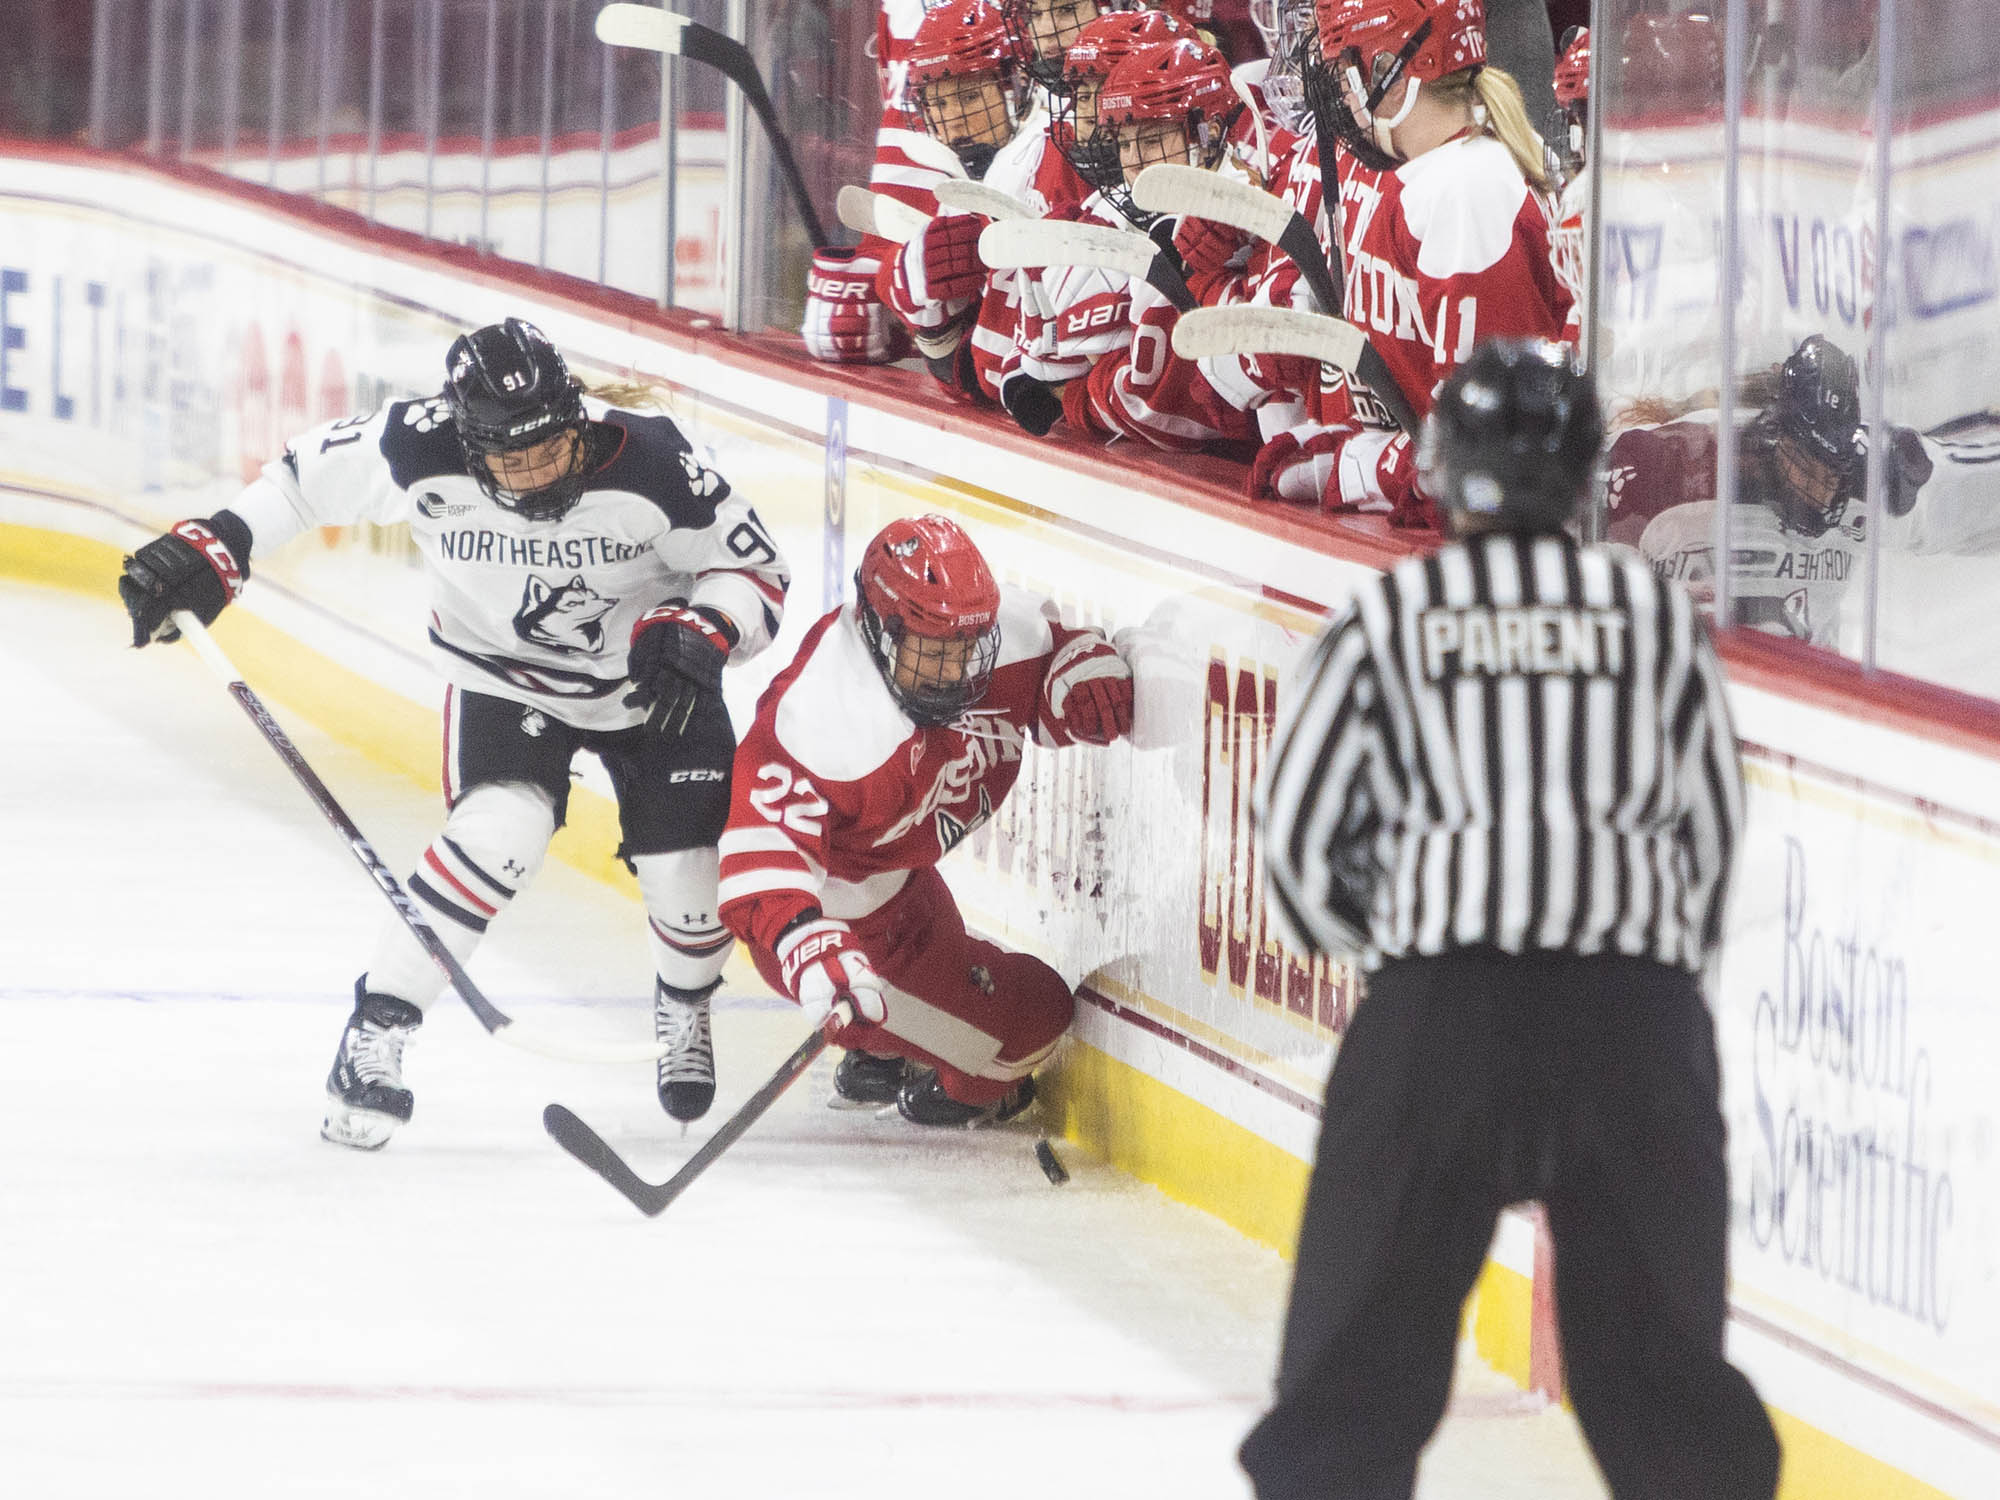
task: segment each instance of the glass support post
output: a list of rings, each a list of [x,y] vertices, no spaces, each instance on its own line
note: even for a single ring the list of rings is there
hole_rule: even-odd
[[[724,324],[731,332],[743,332],[747,322],[748,278],[744,263],[749,205],[749,173],[747,167],[747,111],[741,89],[733,87],[727,89],[725,111],[725,184],[721,264]],[[747,0],[726,0],[726,33],[740,42],[746,34]]]
[[[1585,158],[1589,174],[1584,211],[1584,297],[1588,316],[1583,319],[1581,357],[1585,369],[1597,383],[1602,400],[1599,325],[1603,312],[1602,202],[1603,198],[1603,61],[1591,67],[1588,90]],[[1594,479],[1580,518],[1581,539],[1587,543],[1602,542],[1606,527],[1607,500],[1600,477]],[[1592,39],[1605,35],[1607,0],[1591,0],[1589,21]]]
[[[1896,72],[1897,0],[1879,0],[1876,47],[1877,71],[1873,104],[1875,195],[1875,281],[1870,353],[1866,369],[1864,403],[1869,442],[1865,473],[1866,575],[1862,662],[1865,671],[1877,669],[1882,533],[1886,514],[1888,462],[1894,436],[1887,415],[1889,329],[1896,316],[1893,273],[1897,263],[1892,215],[1892,155]]]
[[[193,148],[196,126],[195,110],[199,83],[199,61],[203,0],[186,0],[183,10],[182,53],[182,81],[177,159],[187,161]]]
[[[662,309],[673,307],[676,298],[678,117],[676,99],[679,60],[674,54],[661,54],[660,125],[663,184],[663,245],[664,263],[660,299]]]
[[[266,185],[276,186],[282,130],[285,80],[285,64],[288,42],[289,0],[274,0],[269,45],[269,83],[267,113],[267,158]]]
[[[116,0],[94,0],[92,27],[92,73],[88,140],[93,148],[101,150],[109,148],[109,120],[110,82],[114,18],[119,8]],[[125,34],[121,25],[118,29],[120,36]]]
[[[486,18],[481,125],[479,248],[481,254],[490,253],[489,223],[491,166],[494,152],[498,59],[497,29],[499,24],[498,0],[486,0]]]
[[[551,0],[543,6],[542,81],[539,180],[537,267],[544,270],[547,266],[551,155],[554,119],[555,53],[556,5]]]
[[[381,139],[385,37],[385,10],[388,0],[373,0],[371,20],[369,92],[367,135],[366,217],[372,222],[377,216],[378,171]]]
[[[606,284],[608,270],[609,196],[612,143],[616,127],[616,95],[615,48],[599,43],[601,55],[600,82],[600,165],[599,244],[597,280],[600,285]]]
[[[425,124],[425,201],[423,231],[426,238],[434,237],[435,173],[441,125],[442,103],[442,33],[443,25],[442,0],[427,0],[423,11],[427,33],[424,44],[416,50],[424,62],[424,87],[420,92]]]
[[[147,123],[146,152],[157,157],[164,150],[166,51],[168,0],[151,0],[148,34],[147,97]]]
[[[1716,494],[1712,541],[1716,629],[1727,630],[1732,621],[1731,519],[1737,492],[1739,443],[1736,428],[1738,352],[1737,308],[1742,283],[1740,177],[1741,128],[1746,48],[1746,0],[1729,0],[1726,13],[1724,60],[1724,173],[1720,288],[1720,366],[1718,388]]]
[[[220,166],[225,172],[230,170],[236,157],[240,128],[243,27],[243,0],[224,0],[224,12],[222,50],[222,80]]]

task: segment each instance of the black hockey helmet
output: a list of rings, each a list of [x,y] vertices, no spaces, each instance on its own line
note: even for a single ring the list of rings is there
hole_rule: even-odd
[[[1495,338],[1480,342],[1443,383],[1421,437],[1418,462],[1424,488],[1435,497],[1459,530],[1469,517],[1486,530],[1557,531],[1571,521],[1593,471],[1603,440],[1603,420],[1593,384],[1561,345],[1533,339]]]
[[[1826,338],[1816,335],[1807,338],[1780,366],[1774,456],[1781,493],[1773,498],[1788,528],[1809,536],[1819,535],[1838,521],[1864,458],[1857,437],[1861,422],[1856,360]]]
[[[584,487],[586,419],[580,389],[553,343],[536,326],[515,317],[483,327],[456,339],[447,353],[443,398],[451,412],[471,477],[493,502],[531,521],[556,520],[575,507]],[[558,436],[568,440],[554,447],[547,464],[536,468],[534,481],[526,482],[518,475],[507,481],[494,473],[490,461],[497,456],[540,447]]]

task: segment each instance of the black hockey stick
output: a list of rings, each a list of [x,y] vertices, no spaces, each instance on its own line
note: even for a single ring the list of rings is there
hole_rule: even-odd
[[[648,1217],[658,1216],[777,1101],[828,1046],[830,1032],[854,1018],[850,1002],[840,1001],[822,1026],[815,1028],[775,1072],[664,1184],[646,1182],[582,1119],[562,1104],[552,1103],[545,1107],[542,1121],[549,1135],[566,1151],[598,1175]]]
[[[452,987],[490,1035],[522,1050],[563,1060],[592,1062],[652,1062],[665,1054],[659,1043],[602,1043],[570,1042],[521,1025],[486,999],[383,861],[202,624],[190,611],[176,610],[172,620],[206,665],[217,675],[341,837],[424,950],[446,972]]]
[[[680,55],[718,70],[739,88],[762,124],[814,247],[825,247],[829,241],[809,195],[756,63],[742,43],[672,11],[647,5],[620,3],[605,6],[597,15],[594,34],[606,44]]]
[[[1164,162],[1146,168],[1133,183],[1133,199],[1141,208],[1154,213],[1188,214],[1229,224],[1277,247],[1296,264],[1316,298],[1323,303],[1328,316],[1339,318],[1344,310],[1344,291],[1336,260],[1330,262],[1307,220],[1288,202],[1251,185],[1209,170]],[[1414,438],[1421,425],[1407,396],[1373,344],[1365,340],[1353,369],[1398,427]]]

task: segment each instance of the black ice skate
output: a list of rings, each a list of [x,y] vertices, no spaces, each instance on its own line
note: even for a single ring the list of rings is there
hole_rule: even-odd
[[[657,1092],[665,1113],[683,1124],[701,1118],[711,1106],[716,1090],[713,1047],[710,1023],[710,997],[721,982],[719,978],[700,990],[681,990],[656,980],[654,1019],[656,1040],[669,1048],[657,1065]]]
[[[363,990],[364,977],[356,983],[356,1007],[347,1022],[327,1085],[328,1107],[321,1134],[327,1141],[359,1149],[378,1150],[387,1143],[397,1126],[410,1120],[414,1095],[402,1086],[401,1065],[404,1046],[422,1021],[422,1012],[407,1000]]]
[[[1017,1117],[1033,1103],[1036,1092],[1033,1077],[1022,1078],[999,1102],[987,1105],[969,1105],[953,1099],[945,1092],[933,1070],[914,1071],[897,1094],[896,1106],[903,1118],[921,1125],[951,1127],[1004,1123]]]
[[[851,1105],[859,1107],[894,1104],[911,1070],[908,1062],[903,1058],[878,1056],[857,1050],[847,1052],[835,1071],[834,1080],[835,1098],[831,1103],[836,1107]]]

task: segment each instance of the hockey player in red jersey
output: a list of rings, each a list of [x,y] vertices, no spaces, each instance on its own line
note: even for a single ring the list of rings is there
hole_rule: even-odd
[[[1572,303],[1550,260],[1550,184],[1542,142],[1528,121],[1517,83],[1487,64],[1482,0],[1317,0],[1319,61],[1305,70],[1305,89],[1323,131],[1337,137],[1338,224],[1345,271],[1343,316],[1364,329],[1419,418],[1428,413],[1435,389],[1478,340],[1495,334],[1560,339]],[[1258,456],[1256,494],[1387,513],[1399,524],[1434,525],[1434,511],[1417,489],[1413,434],[1399,433],[1363,386],[1343,383],[1346,410],[1323,404],[1317,429],[1280,435]],[[1335,142],[1321,139],[1322,164]]]
[[[1585,224],[1590,188],[1587,154],[1591,42],[1588,27],[1572,27],[1562,40],[1553,81],[1562,138],[1554,144],[1554,155],[1564,172],[1551,242],[1556,271],[1573,300],[1563,338],[1573,345],[1580,343],[1586,316]]]
[[[969,936],[937,862],[990,817],[1021,771],[1022,745],[1108,744],[1131,728],[1133,691],[1130,669],[1101,631],[1062,625],[1037,597],[998,586],[978,549],[955,522],[936,515],[893,521],[871,541],[856,574],[856,598],[814,624],[793,663],[767,689],[737,754],[735,790],[721,849],[721,919],[745,941],[765,978],[819,1020],[845,999],[857,1014],[834,1038],[850,1050],[836,1074],[836,1091],[854,1103],[889,1103],[920,1124],[957,1124],[1018,1113],[1033,1099],[1032,1070],[1049,1055],[1072,1017],[1072,990],[1047,964]]]

